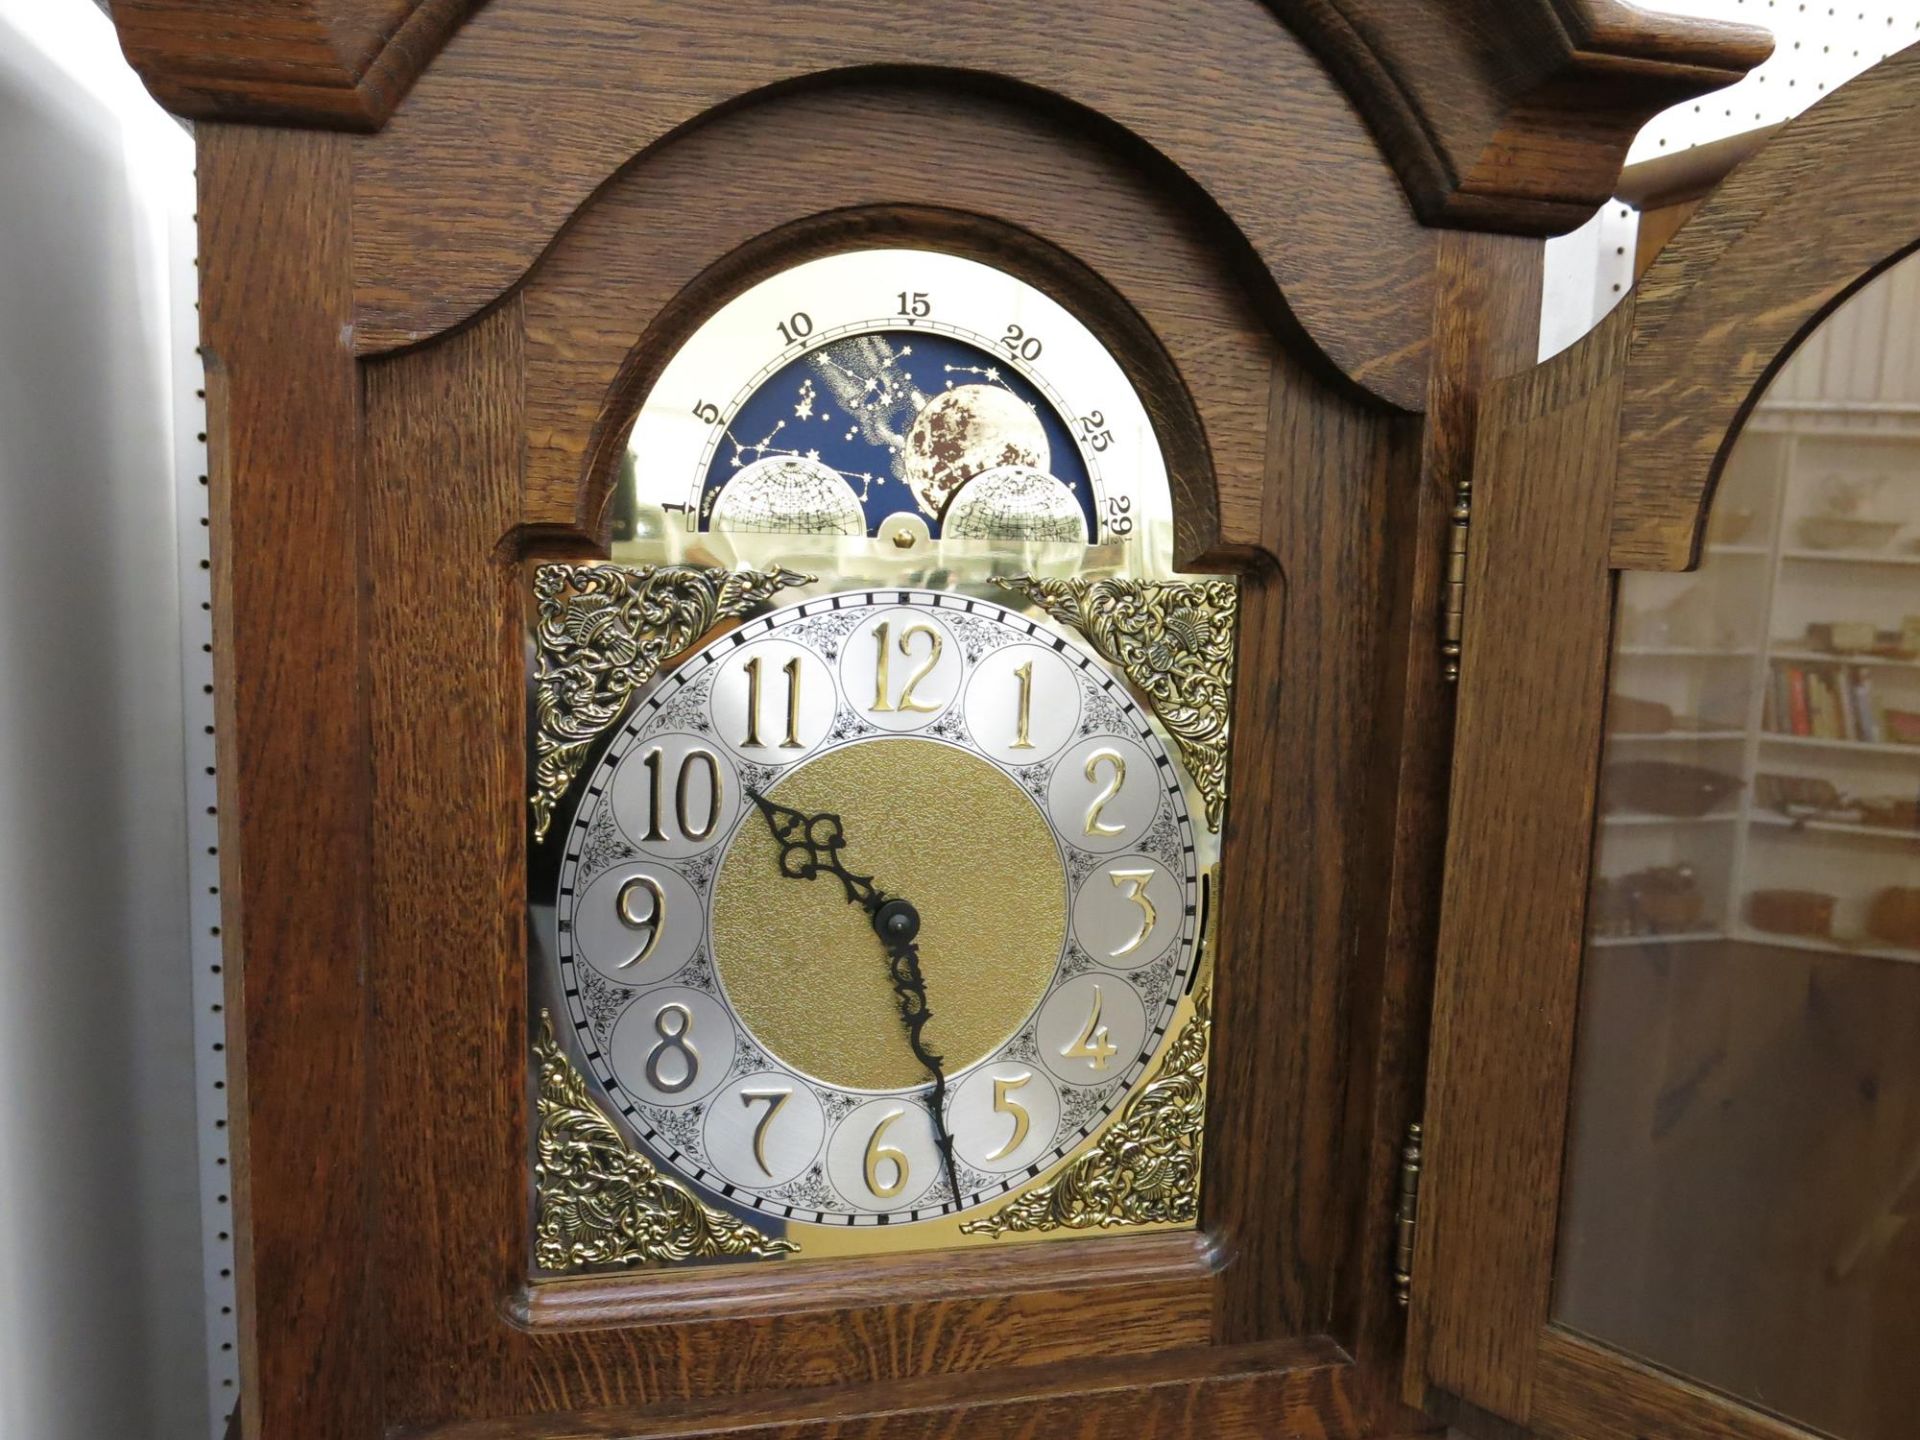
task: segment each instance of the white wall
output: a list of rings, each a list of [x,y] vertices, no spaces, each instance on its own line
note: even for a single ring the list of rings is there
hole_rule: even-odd
[[[99,48],[106,21],[80,0],[0,0],[0,881],[8,898],[0,911],[0,1440],[168,1440],[206,1434],[207,1414],[187,897],[179,598],[173,479],[167,237],[168,208],[192,201],[186,137],[128,121],[127,74],[103,84],[74,67]]]

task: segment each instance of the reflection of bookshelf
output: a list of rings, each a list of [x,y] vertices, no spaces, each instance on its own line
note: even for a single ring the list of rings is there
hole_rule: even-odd
[[[1853,714],[1834,721],[1833,698],[1850,705],[1856,681],[1871,692],[1876,720],[1889,708],[1920,714],[1920,654],[1836,654],[1809,643],[1807,625],[1850,621],[1895,631],[1920,610],[1920,410],[1910,406],[1759,406],[1727,462],[1700,567],[1688,575],[1623,576],[1613,687],[1616,694],[1665,704],[1694,728],[1609,732],[1607,762],[1671,759],[1738,776],[1742,788],[1705,817],[1662,817],[1614,807],[1602,816],[1598,873],[1611,879],[1677,863],[1692,867],[1705,900],[1701,923],[1675,935],[1596,936],[1595,945],[1687,945],[1718,938],[1920,962],[1920,952],[1871,941],[1804,937],[1759,931],[1746,922],[1745,897],[1756,889],[1803,890],[1836,895],[1834,935],[1861,936],[1867,900],[1883,886],[1920,886],[1920,830],[1867,822],[1859,811],[1787,812],[1764,805],[1756,792],[1763,775],[1829,783],[1843,796],[1887,800],[1920,798],[1920,745],[1900,743],[1883,723],[1876,735]],[[1877,514],[1907,522],[1882,548],[1819,549],[1808,539],[1831,540],[1810,526],[1834,477],[1888,476],[1868,502]],[[1819,735],[1769,728],[1769,695],[1777,667],[1835,675],[1834,697],[1822,700]]]

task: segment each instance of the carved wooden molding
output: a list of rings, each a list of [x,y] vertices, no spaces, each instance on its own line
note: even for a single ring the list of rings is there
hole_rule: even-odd
[[[1619,568],[1682,569],[1693,561],[1707,504],[1743,420],[1800,341],[1847,296],[1920,243],[1920,55],[1918,44],[1878,64],[1789,123],[1727,178],[1653,262],[1636,291],[1625,375],[1613,504],[1611,562]]]
[[[469,12],[476,0],[113,0],[112,13],[127,58],[162,106],[191,119],[238,121],[353,131],[378,131],[415,80]]]
[[[1632,136],[1648,117],[1667,106],[1734,82],[1770,52],[1764,31],[1633,11],[1619,0],[1265,0],[1350,92],[1423,222],[1547,234],[1575,227],[1607,197]],[[185,117],[376,131],[474,5],[472,0],[118,0],[113,9],[127,55],[161,103]]]

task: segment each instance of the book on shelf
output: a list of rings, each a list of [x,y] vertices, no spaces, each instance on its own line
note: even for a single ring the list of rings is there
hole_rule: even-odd
[[[1762,727],[1770,733],[1842,741],[1876,743],[1884,730],[1878,717],[1871,678],[1865,667],[1837,662],[1831,664],[1774,662],[1763,704]]]

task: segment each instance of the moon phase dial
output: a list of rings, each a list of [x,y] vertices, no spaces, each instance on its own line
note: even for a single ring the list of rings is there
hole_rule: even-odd
[[[1147,521],[1171,514],[1164,463],[1145,409],[1117,361],[1076,317],[1041,291],[993,267],[937,251],[886,249],[849,252],[802,264],[751,287],[712,315],[669,362],[644,404],[629,442],[631,478],[619,502],[633,525],[649,507],[684,531],[856,536],[898,532],[903,521],[934,538],[1088,544],[1131,539]]]

